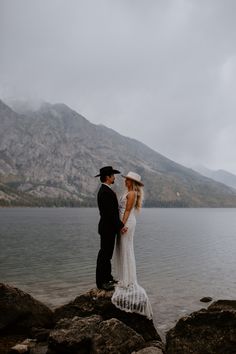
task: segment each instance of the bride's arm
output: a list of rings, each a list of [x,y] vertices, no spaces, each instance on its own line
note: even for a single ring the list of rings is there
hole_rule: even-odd
[[[125,225],[129,217],[131,211],[134,205],[135,199],[135,195],[136,197],[135,191],[130,191],[127,196],[126,199],[127,197],[126,207],[123,217],[122,221],[124,225]]]

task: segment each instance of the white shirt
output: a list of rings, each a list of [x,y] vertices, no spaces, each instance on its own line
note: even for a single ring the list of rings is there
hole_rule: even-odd
[[[106,183],[101,183],[107,186],[111,189],[111,185],[110,185]]]

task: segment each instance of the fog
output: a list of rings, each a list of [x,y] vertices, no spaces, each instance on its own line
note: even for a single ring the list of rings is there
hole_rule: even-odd
[[[203,165],[212,169],[223,169],[236,173],[235,153],[236,149],[236,101],[234,97],[236,90],[236,2],[232,0],[168,0],[164,1],[152,0],[66,0],[0,0],[0,42],[1,46],[0,67],[0,99],[9,102],[14,99],[55,102],[63,102],[96,124],[103,124],[126,136],[138,139],[165,156],[187,166]]]

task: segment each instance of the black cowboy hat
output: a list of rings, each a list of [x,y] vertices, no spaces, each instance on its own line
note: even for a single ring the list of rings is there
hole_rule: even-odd
[[[106,167],[102,167],[100,170],[100,174],[99,174],[94,177],[105,176],[109,176],[114,174],[118,174],[121,172],[112,168],[114,167],[110,166],[104,166]]]

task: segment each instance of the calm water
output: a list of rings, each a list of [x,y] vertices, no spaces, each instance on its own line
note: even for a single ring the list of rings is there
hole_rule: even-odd
[[[154,312],[154,320],[158,330],[162,334],[168,329],[172,327],[176,321],[185,314],[206,306],[199,301],[202,296],[211,296],[215,300],[221,298],[236,299],[236,209],[143,209],[138,218],[135,239],[135,250],[139,283],[145,288],[150,298]],[[95,286],[94,277],[97,253],[99,246],[99,237],[97,233],[98,213],[96,209],[58,208],[15,208],[13,209],[0,209],[0,281],[16,286],[28,292],[37,298],[53,307],[63,304],[73,299],[79,294]]]

